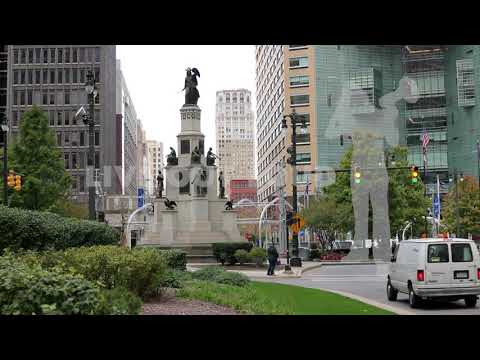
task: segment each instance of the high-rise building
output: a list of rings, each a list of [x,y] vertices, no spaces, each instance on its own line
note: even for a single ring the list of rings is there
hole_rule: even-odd
[[[244,89],[237,89],[235,90],[227,90],[217,91],[216,96],[217,101],[216,106],[216,147],[219,159],[217,164],[225,179],[225,189],[228,197],[230,193],[230,179],[255,179],[255,171],[254,167],[255,159],[254,128],[254,116],[251,103],[251,91]]]
[[[127,195],[135,195],[137,192],[137,181],[139,173],[137,166],[139,167],[137,150],[138,142],[138,130],[142,128],[138,120],[133,102],[131,97],[123,74],[121,68],[121,64],[120,60],[116,60],[116,118],[120,125],[122,130],[120,142],[121,146],[122,182],[122,194]]]
[[[8,66],[8,46],[0,43],[0,121],[6,118],[7,104],[7,80],[8,70],[7,72]]]
[[[137,143],[136,148],[137,152],[136,157],[136,164],[137,176],[136,174],[137,182],[137,188],[141,188],[148,192],[149,190],[149,184],[150,180],[147,166],[148,146],[147,147],[146,133],[143,127],[142,123],[140,119],[138,119],[137,124]]]
[[[254,179],[232,179],[230,182],[230,201],[235,203],[243,199],[248,199],[253,202],[257,202],[257,181]]]
[[[334,136],[330,131],[334,114],[341,117],[345,115],[338,105],[345,86],[350,93],[348,114],[368,116],[382,109],[379,102],[381,97],[396,90],[402,77],[407,76],[417,83],[419,94],[417,102],[398,101],[396,105],[398,112],[398,123],[394,124],[394,131],[384,124],[376,127],[375,131],[385,134],[396,134],[389,145],[401,144],[408,147],[408,158],[411,163],[423,167],[421,136],[425,130],[431,139],[427,149],[427,190],[432,193],[438,174],[443,192],[447,191],[453,168],[460,172],[475,176],[478,172],[476,142],[480,135],[480,129],[475,102],[475,91],[480,85],[474,73],[479,70],[480,47],[471,45],[451,46],[427,45],[423,46],[353,45],[306,45],[256,46],[257,96],[257,128],[258,190],[259,200],[264,201],[275,191],[275,171],[285,158],[287,148],[290,144],[291,129],[281,132],[281,117],[293,111],[306,118],[308,125],[306,133],[297,132],[297,170],[324,170],[336,168],[344,153],[353,143],[348,137],[347,128],[337,127]],[[318,193],[322,187],[332,181],[332,177],[325,175],[297,175],[298,193],[301,202],[307,181],[311,183],[308,194]],[[292,191],[292,172],[288,165],[286,179],[288,196]],[[363,105],[359,92],[368,95],[368,103]]]
[[[156,188],[156,179],[158,175],[158,170],[162,170],[163,173],[164,163],[164,156],[163,143],[155,140],[147,140],[148,148],[150,159],[151,164],[149,173],[151,180],[150,188],[153,193]]]
[[[95,100],[95,127],[94,142],[95,150],[94,163],[100,178],[104,177],[103,188],[107,193],[121,193],[121,179],[114,167],[122,165],[118,161],[117,139],[114,135],[117,131],[115,95],[116,89],[116,46],[92,45],[8,45],[8,82],[7,90],[8,94],[7,113],[10,129],[10,137],[15,138],[18,134],[20,121],[24,112],[34,105],[41,107],[48,115],[50,127],[56,132],[57,144],[62,150],[65,162],[65,167],[72,177],[72,191],[79,201],[88,203],[88,188],[86,182],[86,172],[89,141],[88,126],[74,116],[82,105],[87,109],[87,95],[85,91],[86,74],[88,70],[93,70],[96,76],[98,95]]]

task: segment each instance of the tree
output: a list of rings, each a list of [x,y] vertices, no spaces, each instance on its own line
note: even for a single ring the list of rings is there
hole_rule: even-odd
[[[455,234],[459,237],[467,237],[469,233],[473,235],[480,235],[480,193],[478,181],[472,177],[466,176],[463,181],[460,181],[450,189],[443,206],[442,213],[443,219],[448,231]],[[456,221],[457,217],[457,205],[458,207],[458,221],[460,234],[457,234],[457,225]],[[458,196],[456,193],[458,190]]]
[[[25,112],[21,120],[19,138],[9,149],[9,169],[13,169],[15,172],[23,175],[23,183],[22,190],[13,194],[11,198],[11,206],[21,207],[34,210],[51,210],[60,202],[65,201],[69,195],[70,185],[70,177],[65,168],[61,150],[57,147],[54,132],[49,128],[47,115],[39,107],[35,106],[30,110]]]
[[[304,209],[299,214],[304,218],[306,226],[312,229],[319,237],[322,248],[326,249],[331,248],[337,234],[346,228],[345,219],[348,219],[351,205],[347,203],[338,203],[332,198],[324,195],[320,199],[311,201],[309,207]]]
[[[431,204],[430,200],[424,197],[424,185],[421,180],[413,186],[410,182],[410,170],[407,169],[389,170],[388,202],[389,200],[389,216],[391,232],[393,238],[401,228],[405,225],[407,221],[413,221],[413,231],[418,234],[424,229],[424,221],[422,218]],[[353,229],[354,225],[354,218],[352,202],[352,194],[350,177],[351,173],[345,172],[336,174],[336,179],[334,183],[324,188],[324,193],[327,199],[331,199],[337,204],[337,208],[342,209],[338,213],[341,215],[337,222],[338,230],[345,232]],[[387,149],[386,156],[389,160],[389,167],[408,167],[407,154],[408,149],[398,146]],[[353,149],[349,148],[345,153],[339,164],[339,169],[351,169],[352,153]],[[371,203],[370,208],[369,221],[372,222]],[[367,180],[375,182],[375,178]],[[391,161],[395,161],[394,166]]]

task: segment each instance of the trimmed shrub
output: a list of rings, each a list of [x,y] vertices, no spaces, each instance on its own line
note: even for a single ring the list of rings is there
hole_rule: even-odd
[[[30,264],[37,264],[46,268],[59,267],[72,270],[82,275],[87,279],[99,283],[107,289],[122,287],[142,298],[157,295],[160,291],[166,279],[167,266],[161,252],[155,249],[142,248],[131,250],[125,247],[115,246],[94,246],[90,247],[70,248],[63,251],[51,251],[36,253],[31,251],[27,252],[21,252],[18,256],[22,262]]]
[[[137,296],[132,293],[126,289],[121,287],[111,289],[101,289],[101,298],[100,303],[97,309],[96,314],[101,315],[136,315],[140,314],[142,307],[142,300]]]
[[[101,297],[99,288],[93,283],[85,279],[80,275],[65,272],[58,268],[47,270],[43,269],[37,264],[29,266],[25,263],[19,262],[11,257],[0,257],[0,314],[9,315],[27,315],[56,314],[60,315],[75,314],[96,314],[101,304]],[[103,312],[109,313],[109,307],[105,304]]]
[[[249,253],[250,258],[254,261],[257,266],[261,266],[265,263],[267,256],[267,252],[265,249],[258,247],[254,247]]]
[[[73,247],[99,245],[118,244],[120,237],[118,231],[107,225],[97,222],[72,218],[65,218],[52,213],[18,209],[0,206],[0,229],[2,229],[2,235],[0,238],[0,251],[6,248],[16,249],[49,250],[49,249],[58,250]]]
[[[249,284],[250,282],[249,278],[245,275],[240,273],[234,272],[229,272],[225,271],[225,272],[219,274],[215,277],[214,282],[224,284],[241,287],[243,287]]]
[[[206,281],[215,281],[214,279],[220,274],[224,273],[225,271],[224,269],[218,266],[206,266],[194,272],[193,273],[192,275],[194,279]]]
[[[171,250],[161,250],[161,255],[165,258],[167,266],[172,269],[175,270],[186,271],[187,259],[187,253],[183,251],[173,249]]]
[[[249,260],[249,255],[247,251],[242,249],[239,249],[235,251],[234,255],[237,261],[242,265],[245,263],[247,263]]]
[[[162,287],[169,288],[181,288],[183,287],[183,283],[186,281],[192,280],[192,273],[186,271],[172,270],[168,269],[166,272],[161,284]]]
[[[234,272],[226,272],[223,268],[216,266],[208,266],[192,273],[192,277],[196,280],[207,281],[225,284],[242,287],[247,285],[250,281],[246,276],[240,273]]]
[[[234,265],[237,261],[234,254],[236,250],[241,249],[248,251],[252,248],[252,244],[248,242],[237,242],[229,243],[216,243],[212,244],[213,255],[216,257],[217,261],[222,263],[227,262],[231,265]]]

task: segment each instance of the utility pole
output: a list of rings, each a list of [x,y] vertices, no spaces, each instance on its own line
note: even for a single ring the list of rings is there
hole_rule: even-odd
[[[294,109],[293,108],[292,113],[284,116],[282,122],[282,129],[288,129],[287,118],[290,118],[292,130],[291,142],[292,146],[288,147],[287,151],[291,156],[287,161],[292,167],[292,198],[293,216],[297,216],[298,209],[297,186],[296,156],[296,127],[301,125],[302,129],[306,129],[307,125],[304,117],[299,118]],[[298,255],[298,250],[299,246],[298,239],[298,233],[294,231],[292,235],[293,247],[293,256],[291,260],[291,266],[298,267],[302,266],[300,257]]]

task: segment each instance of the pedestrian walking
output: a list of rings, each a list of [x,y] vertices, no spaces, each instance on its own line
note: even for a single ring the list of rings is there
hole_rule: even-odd
[[[267,251],[267,254],[269,263],[269,267],[267,273],[270,276],[275,275],[274,273],[275,267],[277,264],[277,260],[279,257],[278,251],[277,250],[273,243],[271,243]]]

